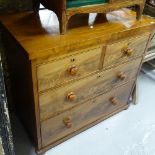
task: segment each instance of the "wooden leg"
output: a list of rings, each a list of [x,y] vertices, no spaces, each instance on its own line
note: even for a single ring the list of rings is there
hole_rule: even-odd
[[[68,21],[66,20],[64,20],[61,25],[61,31],[60,29],[61,34],[65,34],[67,30]]]
[[[141,19],[144,8],[144,4],[139,4],[141,5],[137,5],[136,8],[136,19],[139,20]]]
[[[62,15],[58,15],[59,23],[60,28],[60,32],[61,34],[65,34],[67,30],[68,20],[68,19],[65,13],[60,14]]]

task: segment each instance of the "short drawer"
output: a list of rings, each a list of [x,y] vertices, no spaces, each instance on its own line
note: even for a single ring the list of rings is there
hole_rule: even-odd
[[[86,102],[85,103],[63,113],[45,121],[41,123],[41,127],[42,145],[43,147],[53,143],[69,135],[70,134],[82,129],[84,127],[93,123],[99,119],[107,117],[107,116],[121,108],[127,106],[127,104],[131,91],[132,86],[133,88],[133,82],[131,82],[112,91],[107,93],[108,94],[103,94],[93,99]]]
[[[99,94],[107,91],[119,85],[123,84],[132,79],[136,77],[137,72],[141,61],[141,57],[132,62],[125,64],[123,64],[119,66],[114,69],[114,68],[107,70],[84,79],[66,85],[57,89],[51,90],[45,93],[40,94],[39,98],[40,112],[41,120],[44,120],[63,111],[73,107],[80,103],[85,101]]]
[[[81,51],[81,53],[73,55],[68,56],[64,58],[58,59],[51,62],[49,62],[45,64],[39,65],[37,68],[38,88],[39,92],[43,91],[47,89],[52,88],[58,85],[66,83],[69,81],[73,80],[94,72],[98,70],[99,70],[100,64],[101,54],[102,50],[101,46],[97,46],[99,47],[96,47]]]
[[[144,54],[145,49],[148,42],[149,36],[149,34],[145,34],[147,35],[140,36],[133,38],[132,38],[119,42],[107,45],[106,51],[105,53],[103,66],[106,67],[125,61],[129,61],[130,60],[134,57],[139,56],[143,54]]]

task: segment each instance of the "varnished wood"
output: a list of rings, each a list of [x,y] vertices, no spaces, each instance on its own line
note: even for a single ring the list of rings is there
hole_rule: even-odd
[[[75,53],[79,50],[82,50],[94,46],[98,45],[102,45],[107,42],[117,42],[123,39],[134,37],[153,30],[155,25],[155,20],[151,18],[147,17],[143,17],[140,21],[136,21],[134,17],[134,13],[126,9],[119,12],[119,14],[116,13],[112,13],[113,16],[108,18],[108,22],[104,19],[101,21],[97,21],[100,23],[94,25],[93,29],[91,29],[85,25],[81,27],[77,27],[82,23],[88,23],[88,19],[83,19],[77,22],[75,29],[74,27],[65,35],[59,36],[59,32],[58,29],[59,25],[52,25],[53,22],[48,22],[49,16],[52,21],[54,20],[57,24],[57,20],[55,16],[49,12],[40,11],[41,17],[31,12],[25,12],[16,14],[1,16],[0,19],[2,23],[6,26],[9,31],[25,50],[28,55],[29,59],[32,60],[37,59],[38,63],[44,62],[46,57],[46,61],[49,59],[53,59],[58,56],[66,54],[71,54]],[[76,19],[73,19],[71,24],[74,23]],[[126,19],[126,24],[124,23],[124,19]],[[117,18],[119,15],[119,19]],[[47,23],[49,23],[47,27]]]
[[[118,98],[112,97],[108,100],[115,106],[119,104],[119,101],[116,99]]]
[[[125,104],[121,107],[120,107],[114,111],[105,116],[98,119],[92,123],[87,125],[82,128],[81,128],[75,132],[71,133],[65,137],[64,137],[58,141],[50,144],[51,145],[47,145],[47,146],[42,148],[41,150],[37,150],[37,153],[40,155],[44,154],[45,152],[51,148],[56,146],[69,139],[70,138],[71,138],[76,135],[88,129],[89,128],[90,128],[94,126],[108,118],[124,110],[127,110],[129,106],[129,104]]]
[[[33,9],[35,10],[39,10],[38,5],[39,1],[40,2],[47,8],[53,11],[57,14],[60,24],[60,30],[62,34],[65,34],[67,30],[67,28],[68,22],[71,17],[76,14],[85,13],[106,13],[111,11],[118,10],[118,9],[130,6],[136,6],[136,19],[139,20],[141,18],[145,3],[146,0],[109,0],[109,2],[107,3],[93,5],[89,5],[82,7],[83,6],[79,7],[67,8],[66,6],[67,0],[37,0],[37,2],[34,1],[34,6],[36,6],[37,7]]]
[[[73,92],[69,92],[71,93],[68,93],[66,97],[67,97],[68,101],[70,101],[71,102],[76,100],[77,98],[76,94]]]
[[[75,65],[71,66],[68,70],[68,71],[70,75],[76,75],[78,71],[78,67]]]
[[[126,104],[127,104],[129,95],[130,94],[133,83],[131,82],[124,86],[120,87],[113,91],[104,95],[100,95],[100,96],[88,101],[84,104],[80,105],[77,107],[73,109],[69,110],[64,113],[61,114],[46,121],[42,122],[41,126],[42,140],[43,146],[46,146],[57,141],[58,140],[79,129],[85,126],[94,122],[98,119],[105,116]],[[68,128],[63,122],[66,117],[70,117],[71,121],[72,119],[72,127]],[[117,99],[119,104],[115,105],[113,105],[110,100],[111,96],[112,98],[114,95]]]
[[[128,75],[125,75],[127,74],[123,72],[119,72],[117,76],[119,78],[117,79],[124,80],[125,80],[125,77],[126,79]]]
[[[38,88],[40,92],[46,90],[50,88],[54,88],[56,86],[67,83],[68,82],[82,77],[87,75],[88,74],[98,71],[101,67],[100,64],[100,59],[102,51],[102,49],[99,45],[99,47],[95,47],[87,49],[82,50],[76,52],[80,54],[71,55],[67,55],[64,57],[59,57],[55,60],[47,62],[49,61],[47,59],[46,64],[39,65],[37,68]],[[76,75],[75,73],[76,71]]]
[[[71,118],[72,117],[67,117],[63,119],[63,121],[64,125],[68,128],[71,128],[72,127]]]
[[[128,107],[129,99],[133,89],[145,53],[155,25],[155,20],[148,17],[142,17],[141,21],[135,21],[135,13],[125,9],[107,14],[107,18],[100,21],[96,16],[94,27],[89,28],[85,16],[75,16],[78,20],[70,19],[70,31],[64,35],[59,35],[59,24],[51,25],[54,23],[58,23],[55,15],[51,13],[41,16],[48,11],[40,11],[40,16],[30,12],[26,12],[9,15],[5,15],[0,17],[2,24],[8,63],[10,67],[14,89],[13,90],[17,102],[16,105],[24,124],[26,125],[34,139],[36,150],[42,152],[58,144],[106,118]],[[40,84],[40,79],[44,80],[46,84]],[[46,23],[48,19],[52,19],[52,23]],[[88,116],[83,119],[82,116]],[[78,122],[75,128],[75,122]],[[59,129],[57,132],[53,129]],[[61,73],[60,76],[56,77]],[[73,131],[74,126],[75,130]]]
[[[131,56],[132,56],[134,52],[133,49],[129,48],[124,48],[126,49],[123,49],[124,54],[130,57]]]
[[[64,87],[58,87],[57,89],[53,89],[39,95],[40,112],[41,120],[44,120],[51,117],[51,116],[55,115],[75,106],[76,106],[82,102],[83,102],[100,94],[110,90],[131,80],[135,78],[136,76],[142,59],[140,58],[135,60],[130,63],[125,64],[115,67],[115,72],[113,69],[105,70],[102,72],[93,75],[78,81],[65,85],[62,86]],[[120,80],[117,75],[122,71],[125,75],[126,73],[126,77],[124,80]],[[77,96],[75,100],[75,96],[74,96],[72,101],[68,100],[68,99],[67,95],[71,93]]]
[[[112,44],[109,44],[107,47],[105,56],[104,61],[104,66],[108,66],[113,65],[116,63],[119,63],[128,59],[128,60],[133,58],[134,57],[144,54],[144,53],[146,46],[147,43],[149,39],[149,34],[145,34],[138,37],[132,38],[131,38],[128,40],[124,40],[120,42]]]

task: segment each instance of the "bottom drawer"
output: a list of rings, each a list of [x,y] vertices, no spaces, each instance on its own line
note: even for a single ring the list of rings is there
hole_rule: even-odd
[[[117,88],[105,94],[103,94],[76,107],[68,111],[54,117],[43,122],[42,122],[41,126],[42,146],[44,147],[55,142],[80,129],[98,120],[99,119],[106,117],[115,111],[124,106],[127,105],[128,99],[132,89],[134,82],[130,82],[125,85]]]

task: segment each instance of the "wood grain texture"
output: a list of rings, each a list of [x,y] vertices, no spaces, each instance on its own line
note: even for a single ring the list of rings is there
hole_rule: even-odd
[[[67,83],[68,82],[82,77],[87,75],[88,74],[98,71],[101,67],[101,61],[100,59],[102,51],[102,47],[93,47],[95,48],[90,48],[85,50],[79,51],[77,52],[80,54],[71,55],[63,57],[58,57],[57,59],[50,62],[49,62],[45,60],[46,64],[42,64],[37,67],[37,71],[38,85],[39,92],[42,91],[46,90],[50,88],[53,88],[58,85]],[[73,76],[71,73],[71,72],[74,66],[75,67],[77,68],[77,74],[76,72]]]
[[[141,57],[138,59],[134,60],[131,62],[115,67],[115,70],[111,69],[98,73],[78,81],[68,84],[56,89],[48,91],[48,92],[40,94],[39,96],[40,112],[40,116],[41,120],[44,120],[54,115],[56,115],[68,109],[76,106],[83,102],[100,94],[110,90],[131,80],[132,79],[136,78],[140,63],[141,63],[142,58]],[[67,95],[72,92],[76,95],[76,99],[74,100],[68,100]],[[123,80],[118,77],[120,73],[122,73],[126,76]]]
[[[127,103],[133,88],[141,63],[147,48],[145,47],[151,39],[150,38],[155,26],[155,20],[148,17],[143,17],[140,21],[136,21],[134,13],[123,8],[123,11],[115,12],[108,14],[106,20],[105,17],[102,21],[95,19],[96,24],[90,30],[86,19],[87,24],[79,27],[72,27],[70,31],[64,35],[59,35],[59,25],[52,25],[53,21],[57,23],[56,17],[52,14],[46,14],[48,11],[40,11],[40,15],[30,12],[26,12],[9,15],[5,15],[0,17],[3,27],[8,64],[11,72],[14,89],[14,95],[16,106],[16,110],[20,113],[22,120],[33,137],[36,149],[41,152],[62,142],[72,136],[95,124],[117,112],[118,112],[128,107]],[[123,47],[131,43],[125,52],[131,57],[124,58],[119,55]],[[73,24],[83,23],[84,19],[81,15],[75,23],[71,18]],[[47,83],[48,79],[54,80],[54,85]],[[56,77],[60,72],[63,72],[61,79]],[[45,83],[40,85],[39,79],[43,79]],[[71,77],[66,76],[65,71],[71,75]],[[134,49],[134,52],[128,48]],[[48,22],[51,18],[51,23]],[[74,76],[78,77],[72,78]]]
[[[65,137],[64,137],[58,141],[55,142],[48,145],[44,147],[40,150],[37,150],[38,155],[42,155],[43,154],[48,150],[52,148],[57,146],[58,145],[71,138],[74,136],[75,136],[88,129],[109,118],[110,117],[111,117],[116,114],[124,110],[127,110],[129,106],[128,104],[124,104],[123,106],[118,108],[119,109],[115,109],[112,113],[109,113],[109,115],[107,115],[104,117],[99,118],[99,119],[92,123],[87,125],[82,128],[81,128],[75,132],[70,133],[70,134]]]
[[[43,147],[55,142],[56,141],[81,128],[89,124],[94,122],[98,119],[107,115],[111,113],[120,107],[126,104],[127,104],[129,96],[131,92],[131,89],[133,85],[133,82],[130,82],[126,85],[118,88],[106,94],[100,95],[100,96],[88,101],[85,103],[73,109],[61,114],[46,121],[41,124],[42,141]],[[70,117],[72,125],[72,127],[68,128],[63,122],[64,118],[68,118],[66,117]],[[113,105],[110,100],[111,97],[116,97],[118,101],[118,105]]]
[[[53,58],[65,54],[72,54],[78,50],[83,50],[83,49],[98,45],[102,45],[109,42],[115,42],[124,39],[128,37],[134,37],[153,30],[155,26],[155,20],[148,17],[143,17],[140,21],[136,21],[134,17],[134,13],[128,10],[121,11],[122,16],[121,16],[116,13],[111,14],[115,17],[107,19],[109,20],[103,18],[102,21],[97,20],[98,23],[94,25],[93,29],[89,28],[88,24],[83,25],[82,27],[76,26],[76,28],[73,27],[66,35],[59,36],[59,32],[58,30],[59,24],[52,25],[53,21],[47,25],[49,18],[57,23],[57,19],[54,15],[49,12],[40,11],[40,16],[37,15],[31,12],[25,12],[16,14],[1,16],[0,19],[2,23],[6,26],[9,31],[20,44],[24,48],[28,55],[30,60],[37,59],[37,62],[40,63],[42,59]],[[81,23],[88,23],[88,20],[81,18],[77,21],[75,17],[72,21],[72,23],[77,23],[78,26]],[[130,27],[124,26],[124,19],[127,19],[126,23]],[[118,21],[118,16],[120,17]]]
[[[136,6],[136,18],[139,20],[141,17],[144,7],[145,2],[146,0],[109,0],[109,2],[107,3],[100,4],[88,5],[84,6],[67,8],[66,1],[67,0],[58,0],[60,1],[55,0],[49,1],[51,0],[38,0],[38,2],[40,2],[47,8],[53,11],[57,14],[60,24],[60,30],[62,34],[65,34],[67,30],[68,22],[71,17],[76,14],[87,13],[105,13],[120,9],[121,8],[127,7],[130,6]],[[38,10],[38,7],[37,9],[34,10]]]
[[[104,66],[110,66],[115,64],[118,63],[125,61],[126,59],[129,60],[136,56],[143,55],[149,38],[149,34],[145,34],[145,35],[135,37],[128,40],[124,40],[120,42],[112,44],[107,45],[107,47],[104,59]],[[129,51],[131,53],[126,53]]]

